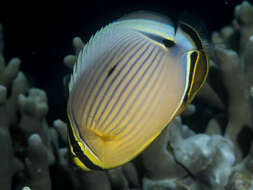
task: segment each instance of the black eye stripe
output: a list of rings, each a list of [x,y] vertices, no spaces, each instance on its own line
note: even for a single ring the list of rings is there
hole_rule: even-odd
[[[175,42],[171,40],[169,40],[157,35],[151,34],[145,32],[141,32],[142,34],[155,41],[161,44],[162,45],[163,45],[168,48],[173,47],[175,44]]]
[[[168,48],[175,46],[175,42],[167,39],[163,39],[162,41],[164,45]]]

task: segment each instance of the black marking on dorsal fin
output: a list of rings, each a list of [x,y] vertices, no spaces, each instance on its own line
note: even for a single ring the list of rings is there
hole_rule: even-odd
[[[175,46],[176,43],[173,41],[167,39],[163,39],[162,41],[164,45],[168,48]]]
[[[109,77],[115,70],[118,64],[115,64],[114,66],[109,69],[111,70],[109,70],[107,75],[106,78],[110,78]]]
[[[170,40],[162,37],[158,35],[147,33],[145,32],[141,32],[142,34],[155,41],[163,45],[168,48],[170,48],[174,46],[176,44],[175,41]]]

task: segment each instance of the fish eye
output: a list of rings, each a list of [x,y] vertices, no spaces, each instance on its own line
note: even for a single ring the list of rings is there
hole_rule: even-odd
[[[162,41],[163,43],[167,48],[171,48],[171,47],[175,46],[175,42],[167,39],[163,39]]]

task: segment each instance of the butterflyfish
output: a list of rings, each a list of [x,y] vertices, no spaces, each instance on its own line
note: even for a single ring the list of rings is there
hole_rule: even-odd
[[[151,13],[140,12],[131,14],[100,29],[89,41],[80,52],[74,67],[69,84],[69,95],[67,108],[70,125],[68,129],[69,144],[74,163],[85,171],[94,170],[109,169],[120,166],[130,161],[142,152],[162,131],[175,117],[181,113],[192,100],[207,78],[209,67],[209,60],[204,41],[193,27],[181,21],[176,25],[166,17]]]

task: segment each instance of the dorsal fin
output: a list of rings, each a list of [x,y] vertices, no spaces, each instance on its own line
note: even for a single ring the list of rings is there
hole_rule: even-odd
[[[108,48],[109,45],[108,40],[109,39],[114,35],[110,32],[111,28],[107,26],[112,26],[112,24],[104,27],[103,27],[99,30],[93,35],[91,37],[88,42],[87,42],[83,48],[79,53],[77,57],[76,63],[74,65],[73,70],[69,83],[69,92],[71,91],[73,86],[81,76],[84,69],[85,66],[86,68],[89,64],[93,63],[92,58],[93,60],[95,56],[95,53],[99,54],[102,51]],[[99,41],[103,41],[105,43],[96,43]],[[105,34],[106,32],[107,36],[103,34]],[[87,51],[89,51],[88,55],[87,52]]]

